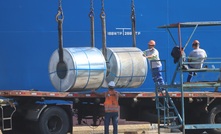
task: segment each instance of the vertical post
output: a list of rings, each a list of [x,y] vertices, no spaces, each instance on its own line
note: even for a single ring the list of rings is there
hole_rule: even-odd
[[[155,91],[156,97],[155,95],[156,101],[157,114],[157,118],[158,122],[157,120],[158,124],[158,134],[160,134],[160,125],[161,121],[160,112],[160,108],[159,110],[160,105],[159,102],[160,104],[159,100],[160,102],[158,94],[159,89],[157,88],[159,88],[155,83]]]
[[[184,108],[185,110],[184,106],[185,108],[184,98],[183,83],[183,72],[181,69],[180,76],[181,90],[181,101],[182,105],[181,103],[182,109],[182,123],[181,121],[182,124],[183,134],[185,134],[185,112]],[[179,43],[180,48],[182,48],[181,34],[181,30],[180,23],[178,25],[178,29]],[[180,60],[180,67],[182,67],[182,60]]]
[[[178,25],[178,37],[179,43],[179,47],[182,48],[182,44],[181,35],[181,31],[180,22]]]

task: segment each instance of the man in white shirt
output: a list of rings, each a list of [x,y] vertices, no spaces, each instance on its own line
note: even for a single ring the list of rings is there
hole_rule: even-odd
[[[200,69],[202,68],[204,60],[207,58],[207,55],[205,50],[200,48],[199,45],[200,47],[200,42],[198,40],[194,40],[192,44],[192,46],[193,50],[190,53],[188,58],[188,62],[199,62],[195,64],[189,64],[189,68]],[[187,79],[187,82],[190,82],[195,73],[196,72],[189,72]]]
[[[162,64],[159,57],[159,53],[157,49],[154,48],[156,44],[157,43],[153,40],[150,40],[148,43],[148,49],[144,51],[144,57],[147,58],[150,64],[152,73],[152,78],[155,84],[162,85],[164,84],[164,80],[162,76]],[[160,90],[164,90],[166,89],[162,89]]]

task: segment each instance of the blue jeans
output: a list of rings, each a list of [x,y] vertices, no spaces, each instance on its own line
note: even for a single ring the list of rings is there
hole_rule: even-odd
[[[187,82],[191,82],[191,81],[194,75],[195,77],[196,73],[194,72],[189,72],[187,79]]]
[[[190,72],[188,73],[187,82],[191,82],[191,81],[194,75],[195,77],[196,73],[197,72]],[[189,68],[194,68],[190,66],[189,66]]]
[[[164,85],[164,80],[162,76],[162,71],[161,73],[162,69],[162,65],[161,67],[152,68],[152,78],[155,84],[160,85]]]
[[[113,129],[113,134],[118,134],[118,112],[111,112],[109,113],[105,113],[105,118],[104,122],[105,128],[105,134],[109,134],[109,129],[110,119],[112,119]]]

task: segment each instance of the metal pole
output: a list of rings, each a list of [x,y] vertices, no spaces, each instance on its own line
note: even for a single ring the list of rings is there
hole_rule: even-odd
[[[187,46],[189,42],[196,30],[198,26],[198,24],[197,24],[194,29],[189,38],[183,49],[184,51]]]
[[[182,109],[182,120],[183,134],[185,134],[185,108],[183,107],[185,107],[184,103],[184,99],[183,84],[183,73],[182,69],[180,73],[180,77],[181,91],[181,101],[182,105],[181,103]],[[178,25],[178,30],[179,40],[180,48],[182,48],[181,37],[181,28],[179,23]],[[182,65],[182,60],[180,60],[180,68]]]

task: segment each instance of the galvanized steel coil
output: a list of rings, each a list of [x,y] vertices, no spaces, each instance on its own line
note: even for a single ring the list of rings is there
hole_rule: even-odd
[[[100,88],[106,77],[106,62],[103,55],[99,49],[92,47],[77,47],[75,48],[64,48],[63,51],[63,62],[59,61],[59,57],[58,50],[55,50],[50,59],[49,64],[49,73],[51,82],[54,87],[59,91],[67,91],[71,92],[76,91],[82,91]]]

